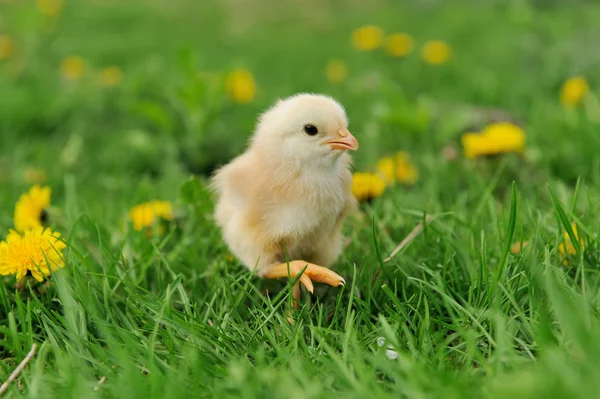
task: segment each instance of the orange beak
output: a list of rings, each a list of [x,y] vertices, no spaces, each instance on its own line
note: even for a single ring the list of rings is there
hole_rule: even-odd
[[[347,129],[344,128],[337,131],[338,137],[325,141],[324,144],[329,144],[333,150],[356,150],[359,148],[359,144],[357,140]]]

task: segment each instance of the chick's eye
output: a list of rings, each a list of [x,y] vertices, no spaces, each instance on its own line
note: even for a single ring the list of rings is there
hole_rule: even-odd
[[[312,136],[316,135],[318,133],[318,129],[314,125],[308,124],[304,126],[304,132],[309,135]]]

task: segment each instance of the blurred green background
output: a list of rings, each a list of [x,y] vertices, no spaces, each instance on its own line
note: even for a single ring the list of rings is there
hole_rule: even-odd
[[[21,388],[33,398],[46,386],[54,388],[43,397],[82,397],[91,391],[101,376],[109,376],[99,394],[108,397],[188,397],[191,389],[219,397],[244,393],[251,397],[326,397],[332,391],[362,398],[375,393],[392,397],[468,396],[475,392],[510,397],[563,397],[577,390],[583,398],[598,392],[598,251],[600,176],[600,105],[597,96],[600,79],[600,2],[589,0],[421,0],[201,0],[0,0],[0,239],[13,225],[14,202],[35,182],[52,187],[53,223],[69,241],[67,265],[49,289],[20,292],[8,278],[0,290],[1,381],[35,341],[47,345]],[[282,297],[263,295],[271,287],[284,294],[283,283],[258,281],[230,256],[210,216],[213,205],[201,182],[215,169],[243,151],[259,113],[280,98],[300,92],[331,94],[347,108],[351,131],[362,145],[354,157],[356,171],[375,171],[379,160],[404,151],[418,172],[416,184],[391,186],[377,199],[360,207],[365,218],[351,221],[346,229],[350,242],[336,269],[352,284],[343,290],[321,290],[293,327],[286,322]],[[467,159],[460,138],[466,133],[480,131],[492,122],[511,122],[523,129],[526,141],[522,152]],[[177,220],[167,236],[152,241],[122,230],[124,216],[133,205],[153,199],[171,200],[176,206]],[[437,221],[388,264],[381,262],[425,215],[434,215]],[[566,254],[559,248],[570,222],[578,222],[586,251]],[[411,43],[398,58],[388,54],[388,38],[398,32]],[[449,55],[436,64],[423,55],[432,41],[442,45]],[[560,100],[575,76],[585,83],[570,101]],[[394,360],[375,342],[383,336],[394,343]],[[507,251],[513,240],[531,242],[526,251]],[[513,180],[518,188],[518,206],[512,191]]]
[[[13,54],[0,62],[0,128],[3,171],[35,163],[55,177],[72,170],[83,180],[91,179],[110,192],[114,173],[153,176],[180,171],[206,173],[240,152],[253,128],[256,114],[280,97],[302,91],[323,92],[339,99],[347,108],[353,132],[369,142],[357,157],[359,166],[366,168],[391,149],[410,150],[418,158],[424,149],[438,151],[451,142],[457,145],[460,134],[488,122],[496,116],[525,123],[529,149],[543,152],[541,163],[566,180],[592,174],[595,155],[596,136],[561,112],[558,100],[561,84],[573,75],[585,75],[592,87],[597,80],[599,55],[596,42],[600,9],[594,1],[380,1],[181,1],[8,1],[1,2],[0,32],[14,39]],[[356,51],[351,42],[351,32],[363,25],[377,25],[387,34],[402,32],[412,36],[415,48],[406,57],[392,58],[381,49],[369,52]],[[240,66],[253,73],[257,91],[251,103],[237,104],[226,97],[224,80],[227,73]],[[429,65],[420,58],[421,47],[427,40],[442,40],[452,48],[452,58],[442,65]],[[60,74],[61,61],[74,55],[86,63],[80,77],[68,82]],[[328,63],[337,58],[347,65],[348,76],[340,83],[328,82],[325,72]],[[98,82],[102,69],[115,65],[123,74],[117,86],[107,89]],[[597,120],[600,114],[596,101],[586,110]]]

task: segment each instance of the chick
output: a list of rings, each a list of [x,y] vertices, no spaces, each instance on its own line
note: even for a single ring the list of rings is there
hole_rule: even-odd
[[[278,102],[260,116],[255,131],[245,152],[217,171],[213,177],[212,186],[217,198],[214,216],[225,241],[234,255],[247,267],[263,278],[273,279],[296,276],[304,271],[299,280],[310,293],[314,290],[313,281],[336,287],[345,283],[344,278],[326,267],[334,263],[342,251],[342,222],[356,208],[356,201],[351,191],[352,176],[350,170],[351,159],[347,151],[359,149],[358,141],[348,130],[348,121],[343,107],[331,97],[313,94],[298,94]]]

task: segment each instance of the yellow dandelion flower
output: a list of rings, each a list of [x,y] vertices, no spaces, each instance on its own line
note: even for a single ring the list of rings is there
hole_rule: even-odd
[[[226,79],[226,90],[228,95],[237,103],[247,103],[253,100],[256,92],[256,84],[253,76],[251,72],[244,68],[237,68],[229,73]]]
[[[410,161],[407,153],[403,152],[398,152],[395,157],[385,157],[379,160],[376,167],[379,174],[384,180],[387,185],[393,184],[395,182],[410,184],[414,184],[418,178],[418,169]]]
[[[341,83],[346,79],[348,74],[348,70],[347,66],[343,61],[339,60],[332,60],[327,64],[326,71],[326,76],[329,81],[333,83]]]
[[[468,158],[474,158],[478,156],[487,155],[490,151],[489,146],[484,139],[480,133],[471,132],[462,135],[461,140],[463,147],[464,154]]]
[[[353,178],[351,188],[352,192],[356,199],[360,202],[368,201],[378,197],[384,192],[386,185],[385,181],[380,176],[376,174],[365,172],[358,172],[353,174]]]
[[[115,66],[110,66],[101,70],[99,78],[101,86],[106,87],[114,87],[120,84],[123,78],[123,73],[121,69]]]
[[[396,177],[400,183],[413,184],[417,181],[418,177],[418,169],[410,162],[408,154],[404,152],[399,152],[396,157]]]
[[[86,64],[83,58],[79,56],[69,56],[62,61],[60,68],[60,73],[62,77],[68,80],[74,81],[80,79],[83,75],[86,68]]]
[[[383,39],[384,34],[382,29],[376,26],[371,25],[367,25],[359,28],[353,32],[352,37],[352,42],[355,48],[360,51],[372,51],[376,49],[381,46]]]
[[[524,242],[519,241],[512,243],[512,244],[510,248],[510,252],[515,255],[517,255],[528,245],[528,241],[522,241]]]
[[[395,33],[388,36],[385,41],[385,50],[387,54],[393,57],[400,57],[405,56],[412,52],[414,45],[413,39],[410,35],[403,33]]]
[[[62,256],[62,251],[66,246],[64,242],[60,241],[60,234],[57,232],[52,232],[49,228],[37,227],[20,234],[13,230],[9,232],[6,241],[0,242],[0,275],[7,275],[16,274],[17,281],[20,280],[29,273],[38,281],[43,281],[44,277],[50,275],[50,270],[54,271],[65,266]]]
[[[446,43],[442,41],[438,40],[429,41],[424,44],[421,51],[422,58],[428,63],[434,65],[440,65],[446,63],[450,58],[452,54],[452,50],[450,46]]]
[[[576,255],[577,251],[571,240],[569,235],[566,231],[563,236],[563,242],[559,244],[558,248],[561,255],[564,257],[568,255]],[[579,242],[579,246],[580,250],[584,250],[584,243],[583,239],[580,239],[578,234],[576,225],[573,223],[571,225],[575,238]],[[562,264],[567,264],[566,259]]]
[[[171,202],[167,201],[150,201],[138,205],[132,208],[129,213],[129,218],[133,223],[134,230],[141,231],[151,227],[156,223],[162,220],[170,221],[173,220],[173,211]],[[158,232],[162,232],[161,228]]]
[[[63,6],[63,0],[38,0],[37,3],[39,10],[44,14],[48,16],[55,16],[59,14],[62,10]]]
[[[24,181],[30,184],[37,184],[45,182],[47,178],[46,172],[40,168],[28,167],[30,168],[26,168],[23,175]]]
[[[0,60],[8,59],[9,58],[13,55],[14,51],[14,47],[15,47],[13,38],[11,36],[7,35],[0,35]]]
[[[379,174],[382,178],[385,181],[386,185],[390,185],[394,183],[396,179],[395,174],[395,163],[393,157],[384,157],[377,162],[376,168]]]
[[[521,128],[511,123],[504,122],[490,124],[480,133],[468,133],[462,136],[461,140],[463,145],[464,153],[467,158],[473,158],[479,156],[485,156],[511,152],[523,152],[525,144],[525,134]]]
[[[15,207],[14,219],[15,229],[20,232],[22,232],[33,228],[42,227],[46,220],[47,215],[46,210],[50,204],[51,190],[49,187],[41,187],[38,185],[34,185],[28,192],[21,195]]]
[[[589,91],[589,86],[586,79],[582,76],[576,76],[568,79],[563,85],[561,90],[560,99],[561,104],[566,107],[572,107],[580,103]]]

